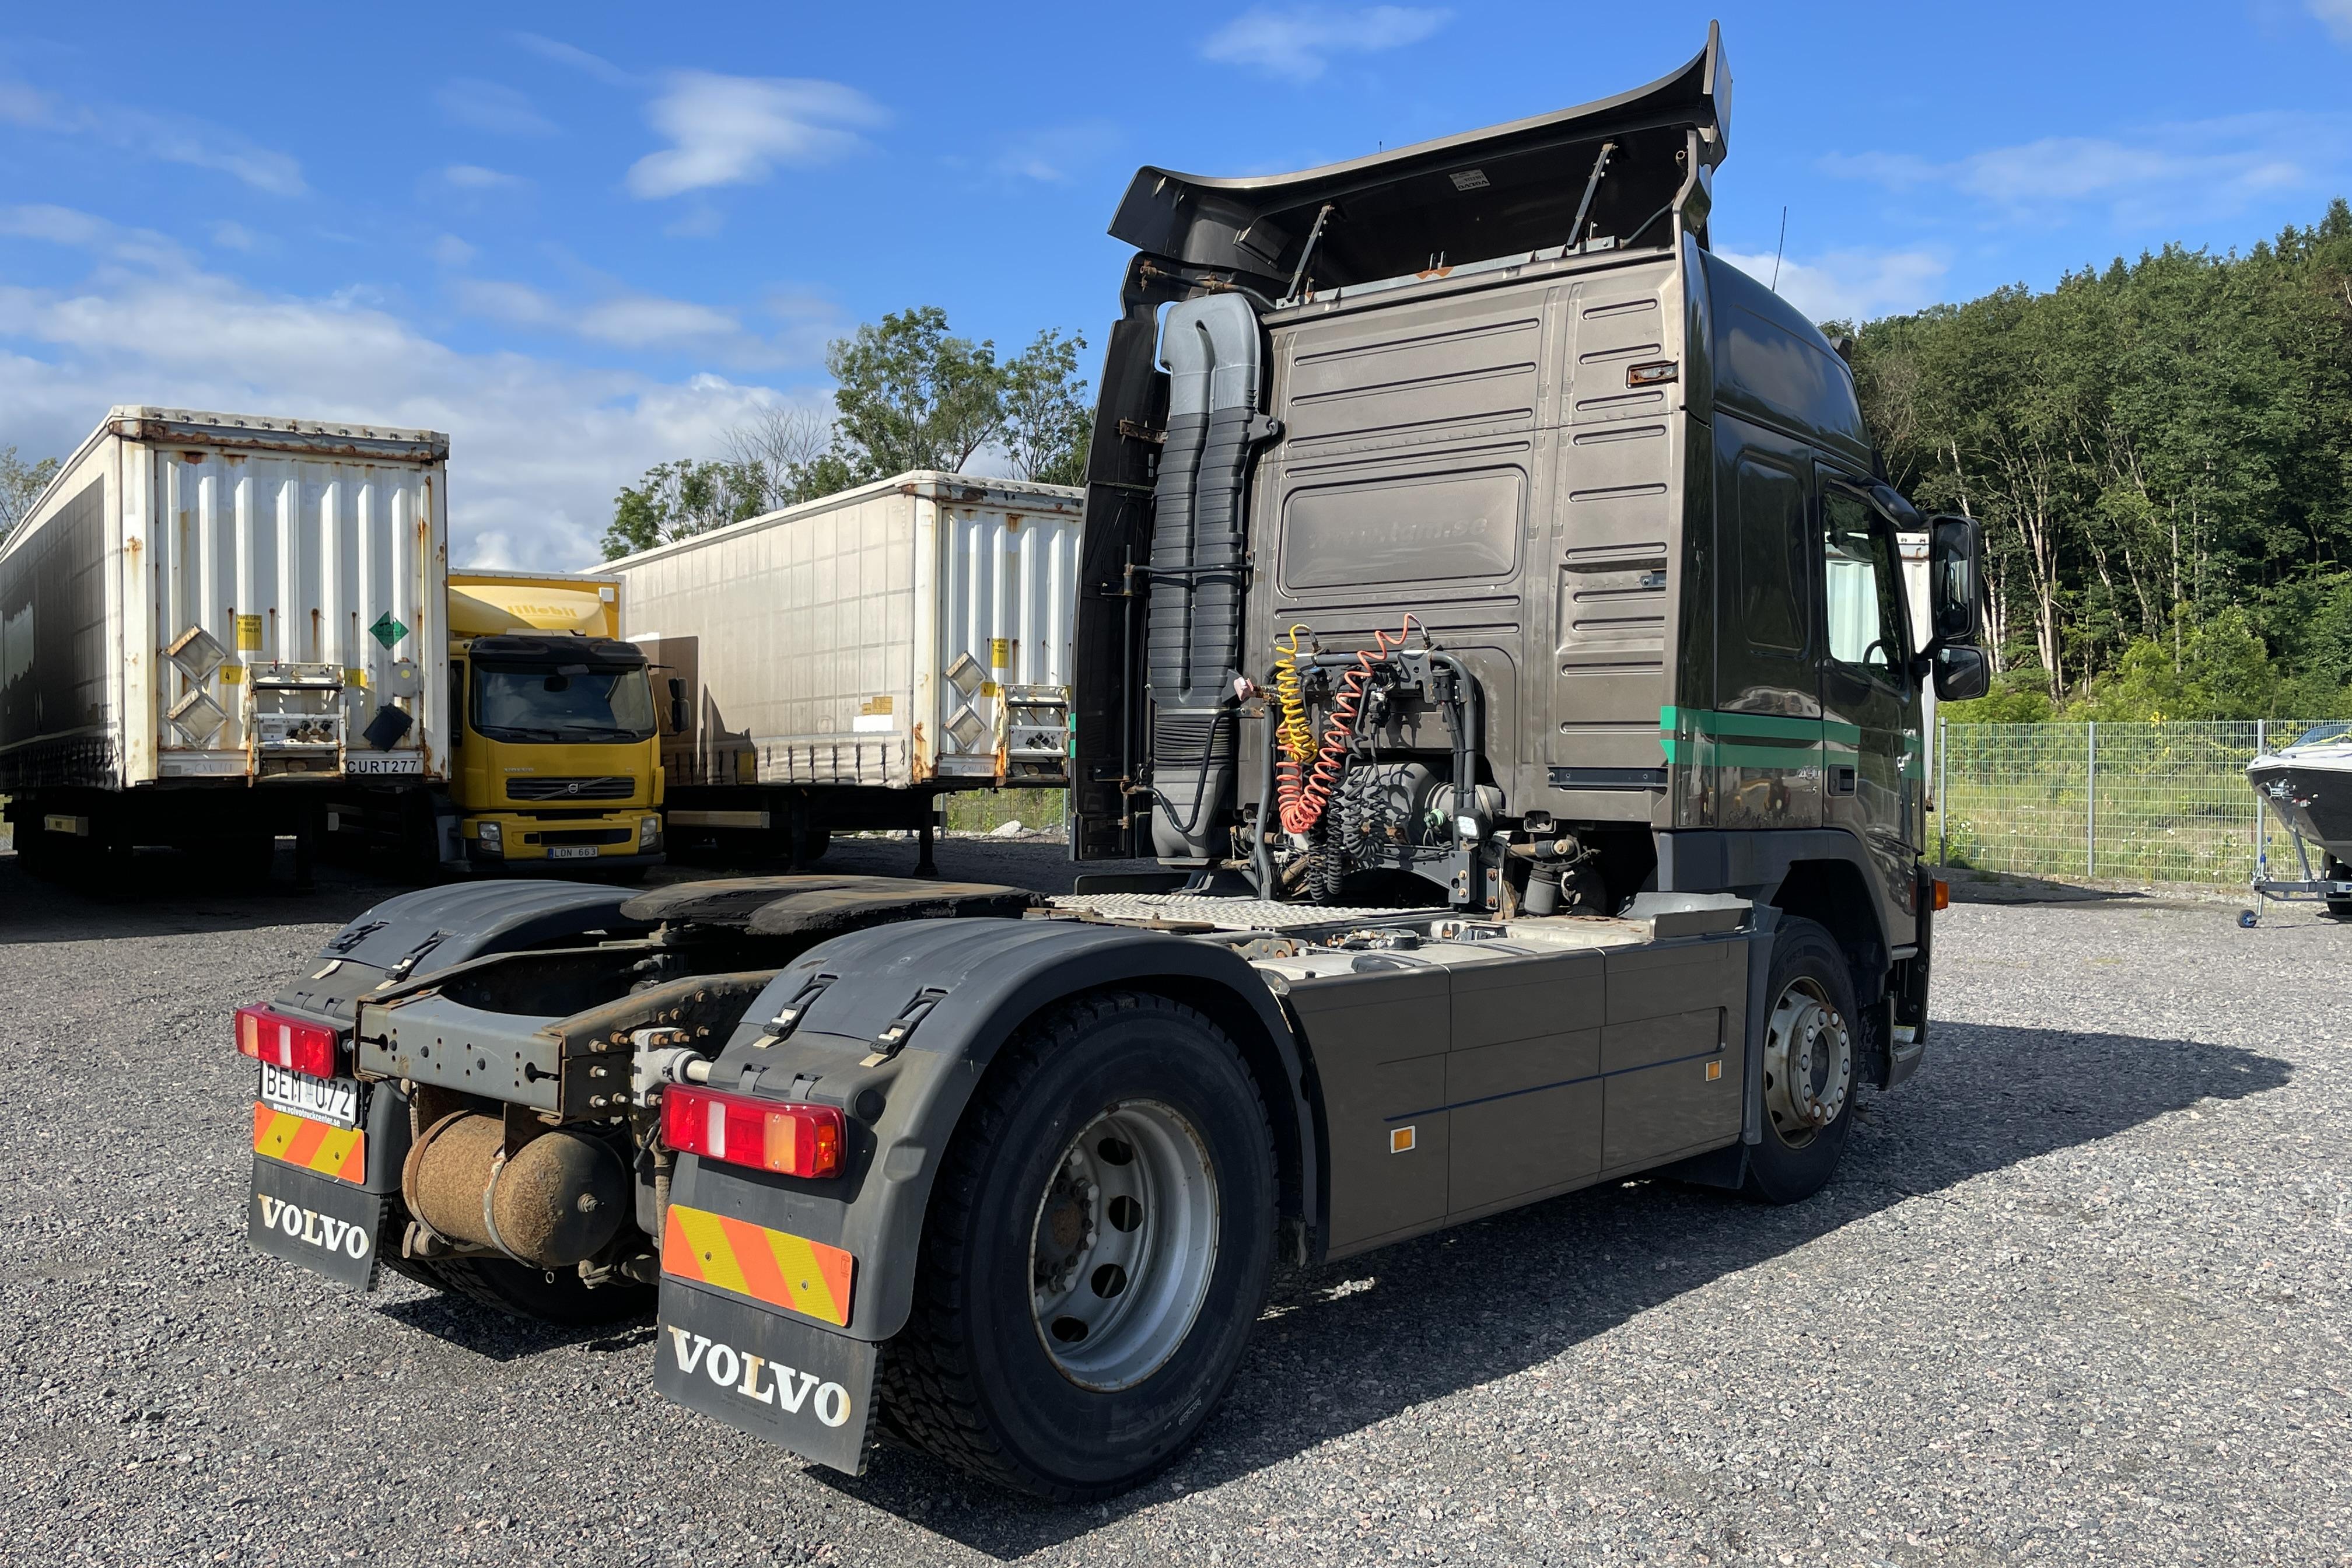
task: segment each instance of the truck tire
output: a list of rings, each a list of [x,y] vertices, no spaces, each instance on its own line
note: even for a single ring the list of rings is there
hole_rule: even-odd
[[[1004,1048],[952,1141],[929,1205],[909,1322],[885,1348],[879,1411],[890,1433],[977,1477],[1065,1503],[1107,1497],[1137,1485],[1175,1460],[1197,1434],[1234,1373],[1267,1292],[1274,1253],[1276,1173],[1265,1107],[1233,1041],[1198,1011],[1153,994],[1108,989],[1067,1001],[1030,1024]]]
[[[1852,973],[1844,954],[1827,931],[1813,921],[1784,918],[1778,929],[1767,986],[1764,1066],[1753,1091],[1763,1097],[1762,1139],[1749,1150],[1745,1192],[1765,1202],[1791,1205],[1811,1196],[1828,1182],[1837,1166],[1848,1136],[1859,1079],[1860,1026]]]
[[[501,1258],[436,1258],[426,1267],[446,1289],[511,1316],[563,1326],[591,1326],[650,1316],[655,1310],[656,1290],[653,1286],[632,1283],[588,1288],[572,1269],[544,1270]]]

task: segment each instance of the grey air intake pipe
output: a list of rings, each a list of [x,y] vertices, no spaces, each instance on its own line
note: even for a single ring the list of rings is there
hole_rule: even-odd
[[[1234,785],[1239,711],[1233,683],[1241,657],[1246,487],[1253,447],[1279,431],[1257,412],[1264,352],[1261,327],[1249,303],[1237,294],[1219,293],[1187,300],[1171,309],[1162,331],[1162,358],[1172,377],[1168,424],[1156,487],[1147,619],[1147,677],[1155,709],[1152,730],[1153,836],[1155,852],[1165,865],[1203,867],[1222,858]]]

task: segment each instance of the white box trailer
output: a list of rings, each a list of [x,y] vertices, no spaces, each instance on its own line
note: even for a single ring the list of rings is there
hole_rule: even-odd
[[[0,783],[21,850],[38,856],[71,839],[111,847],[238,839],[250,846],[304,826],[306,807],[351,777],[431,784],[445,777],[446,437],[435,432],[142,406],[115,406],[66,464],[0,551]]]
[[[932,471],[912,471],[598,566],[623,580],[624,636],[647,653],[665,723],[667,803],[672,833],[769,833],[811,859],[832,827],[929,827],[939,792],[979,787],[1060,787],[1066,784],[1069,667],[1082,489]]]

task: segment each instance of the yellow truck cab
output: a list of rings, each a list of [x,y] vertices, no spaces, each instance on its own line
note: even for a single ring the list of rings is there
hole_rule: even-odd
[[[664,784],[653,695],[643,653],[618,637],[620,584],[612,580],[452,571],[449,576],[450,786],[462,856],[475,867],[636,874],[663,858],[661,819]]]

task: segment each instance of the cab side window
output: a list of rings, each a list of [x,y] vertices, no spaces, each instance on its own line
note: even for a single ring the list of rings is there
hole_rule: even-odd
[[[1890,524],[1859,498],[1832,488],[1824,489],[1822,507],[1824,603],[1829,658],[1842,664],[1871,669],[1891,677],[1907,664],[1898,549]]]
[[[1803,592],[1808,574],[1803,568],[1804,493],[1801,480],[1796,472],[1763,462],[1752,455],[1741,457],[1737,472],[1737,490],[1740,617],[1748,645],[1759,652],[1780,657],[1800,657],[1806,649],[1809,612]]]

